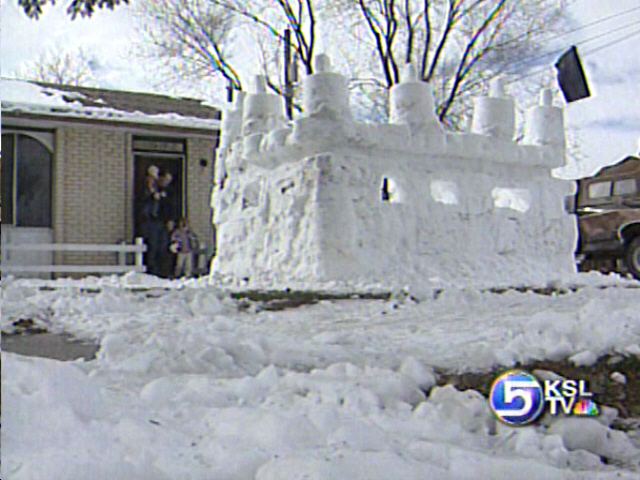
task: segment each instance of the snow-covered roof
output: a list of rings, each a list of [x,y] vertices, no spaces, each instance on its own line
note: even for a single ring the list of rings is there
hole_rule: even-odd
[[[218,130],[220,126],[220,110],[206,104],[200,100],[145,93],[118,91],[83,87],[65,86],[3,78],[0,87],[0,95],[3,114],[13,112],[69,118],[79,118],[92,120],[170,126],[195,129]]]

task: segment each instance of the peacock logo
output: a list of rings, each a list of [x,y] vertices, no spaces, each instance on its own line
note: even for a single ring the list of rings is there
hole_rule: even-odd
[[[573,415],[580,416],[596,416],[600,413],[598,408],[595,402],[590,399],[582,399],[575,403],[573,410]]]

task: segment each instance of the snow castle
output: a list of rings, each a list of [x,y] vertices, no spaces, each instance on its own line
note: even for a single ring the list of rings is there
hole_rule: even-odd
[[[524,137],[520,145],[515,142],[515,103],[506,95],[499,79],[490,84],[490,96],[476,99],[470,134],[445,132],[436,116],[430,85],[417,79],[414,67],[406,66],[401,83],[390,89],[391,115],[389,124],[362,124],[352,120],[346,77],[332,71],[327,55],[316,56],[315,73],[303,79],[303,117],[287,123],[281,97],[267,93],[263,77],[257,77],[254,93],[240,95],[224,117],[211,202],[217,233],[217,253],[212,262],[212,274],[276,281],[333,281],[400,282],[497,277],[505,281],[558,278],[575,270],[573,255],[576,235],[574,219],[563,211],[563,197],[572,192],[572,183],[551,177],[551,169],[564,165],[565,149],[563,110],[551,105],[551,91],[543,91],[540,104],[527,112]]]

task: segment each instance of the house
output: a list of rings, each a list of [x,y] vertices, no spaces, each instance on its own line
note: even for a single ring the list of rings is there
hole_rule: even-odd
[[[192,228],[204,244],[213,245],[213,235],[209,199],[214,169],[214,155],[219,135],[220,113],[218,109],[199,100],[152,94],[56,85],[2,78],[1,88],[2,108],[2,244],[51,243],[114,244],[124,241],[130,243],[139,233],[136,223],[135,199],[143,184],[148,167],[154,165],[173,175],[175,212],[189,217]],[[56,253],[24,252],[5,256],[7,263],[23,265],[36,264],[116,264],[118,254],[99,252],[60,252]]]

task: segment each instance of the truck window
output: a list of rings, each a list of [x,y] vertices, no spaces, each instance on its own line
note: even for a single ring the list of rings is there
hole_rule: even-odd
[[[614,196],[623,195],[631,195],[637,192],[636,180],[632,178],[633,179],[629,179],[619,180],[614,182],[613,191]]]
[[[588,192],[589,198],[593,199],[598,198],[603,198],[611,196],[611,184],[610,180],[605,182],[601,182],[593,183],[589,185]]]

